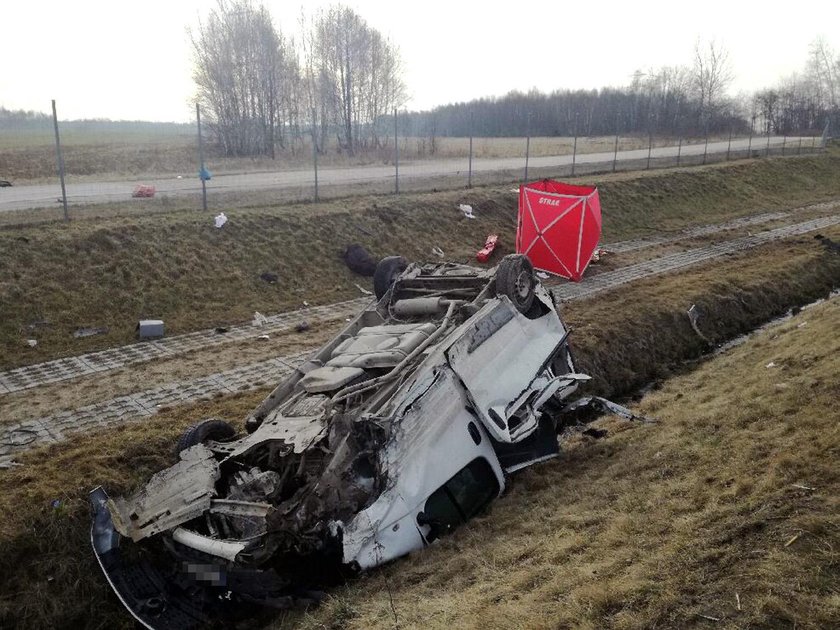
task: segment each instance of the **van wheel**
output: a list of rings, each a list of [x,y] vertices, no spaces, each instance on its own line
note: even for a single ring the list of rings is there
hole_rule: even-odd
[[[381,300],[391,287],[399,276],[408,267],[408,262],[403,256],[392,256],[383,258],[377,265],[374,275],[374,290],[377,300]]]
[[[523,254],[510,254],[503,258],[496,271],[496,295],[506,295],[521,313],[525,314],[529,312],[535,299],[535,277],[532,262]]]
[[[222,442],[229,441],[235,437],[236,432],[233,426],[229,423],[225,421],[216,419],[206,419],[190,427],[182,434],[177,443],[176,448],[176,455],[182,451],[193,446],[212,440]]]

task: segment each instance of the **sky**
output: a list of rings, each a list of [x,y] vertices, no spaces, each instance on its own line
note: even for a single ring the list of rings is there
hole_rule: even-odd
[[[345,3],[399,46],[410,96],[407,109],[426,109],[439,105],[534,88],[544,91],[626,85],[635,70],[691,63],[696,40],[716,40],[728,49],[735,77],[730,92],[748,92],[768,86],[804,67],[810,43],[822,36],[836,52],[840,52],[840,0],[800,0],[794,3],[772,0],[628,1],[468,2],[433,0],[349,0]],[[56,99],[61,119],[98,118],[187,122],[194,115],[191,50],[187,31],[215,6],[215,0],[148,0],[129,2],[122,0],[5,0],[1,8],[0,51],[0,107],[49,112],[51,99]],[[331,1],[264,0],[282,32],[294,36],[301,9],[311,12]]]

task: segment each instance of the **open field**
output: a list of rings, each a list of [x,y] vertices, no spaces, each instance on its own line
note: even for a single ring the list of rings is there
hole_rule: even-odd
[[[516,196],[509,188],[491,187],[462,191],[345,199],[317,204],[280,205],[229,210],[229,224],[217,231],[208,216],[181,208],[140,216],[127,209],[93,211],[70,223],[7,224],[0,229],[0,307],[5,315],[0,323],[0,369],[131,342],[135,320],[145,317],[164,318],[169,334],[249,320],[255,311],[269,313],[359,296],[356,284],[369,288],[367,280],[350,273],[338,256],[346,245],[359,242],[375,255],[401,254],[413,260],[432,260],[431,247],[440,247],[451,260],[470,261],[489,233],[500,234],[499,258],[514,249]],[[775,209],[783,209],[840,196],[840,155],[830,152],[822,156],[757,161],[631,177],[627,174],[597,177],[604,213],[604,240],[608,242],[682,229]],[[72,331],[85,326],[108,326],[108,335],[74,339]],[[479,219],[468,220],[456,209],[459,202],[473,205]],[[279,282],[269,285],[258,278],[264,272],[278,273]],[[35,349],[25,343],[30,337],[39,341]]]
[[[169,174],[191,176],[198,170],[196,132],[185,125],[143,126],[134,130],[130,124],[110,130],[73,123],[59,123],[70,127],[61,133],[66,173],[77,181],[83,181],[91,176],[104,181],[130,176],[147,177]],[[42,129],[3,129],[0,135],[0,178],[13,180],[20,184],[51,180],[56,177],[56,161],[53,131],[51,125]],[[216,154],[212,145],[206,146],[206,161],[213,173],[237,173],[295,168],[311,168],[312,150],[310,138],[306,136],[293,143],[294,149],[278,150],[277,158],[230,158]],[[431,137],[409,137],[399,138],[400,159],[405,161],[434,159],[465,158],[469,157],[469,138]],[[393,136],[382,140],[383,146],[364,150],[351,157],[339,151],[333,138],[319,161],[323,166],[352,166],[375,164],[392,164],[394,160]],[[524,157],[526,152],[526,138],[473,138],[473,155],[474,159]],[[530,140],[530,156],[535,157],[571,154],[576,146],[573,137],[535,137]],[[578,138],[576,149],[581,154],[615,150],[615,136]],[[645,136],[618,137],[618,151],[647,148],[650,140]],[[657,137],[652,140],[653,147],[677,145],[678,138]],[[702,138],[683,141],[686,145],[706,141]],[[727,139],[712,136],[711,141]]]

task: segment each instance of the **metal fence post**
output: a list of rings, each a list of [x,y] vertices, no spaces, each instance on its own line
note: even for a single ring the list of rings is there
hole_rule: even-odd
[[[751,125],[750,129],[747,158],[751,158],[751,147],[753,134],[754,130],[753,131],[754,123],[754,117]]]
[[[800,134],[799,139],[797,151],[797,155],[800,155],[801,153],[802,138]]]
[[[787,139],[786,132],[783,139],[782,154],[783,157],[785,155],[786,145],[786,141]]]
[[[59,132],[56,109],[56,103],[54,99],[52,101],[52,108],[56,146],[57,168],[61,186],[64,215],[65,222],[69,220],[68,208],[65,181],[65,171],[63,157],[61,149]]]
[[[813,152],[815,151],[816,141],[816,136],[813,136],[812,139],[812,144],[811,151]]]
[[[769,157],[770,144],[771,135],[770,137],[770,131],[768,128],[768,135],[767,140],[765,153],[765,157]]]
[[[312,114],[312,133],[313,155],[314,177],[314,199],[317,203],[319,200],[318,164],[318,152],[316,131],[315,111],[313,107]]]
[[[617,155],[619,142],[619,119],[617,115],[616,120],[616,131],[614,151],[614,157],[612,167],[612,172],[616,172],[617,159]]]
[[[470,127],[469,150],[469,157],[468,180],[468,188],[472,188],[472,170],[473,148],[474,120],[474,114],[471,110],[470,115]]]
[[[708,142],[709,137],[708,126],[708,122],[706,123],[705,134],[705,142],[703,158],[702,164],[705,165],[706,163],[707,158]]]
[[[524,176],[525,183],[529,182],[528,181],[529,160],[530,146],[530,124],[531,116],[529,112],[527,119],[526,138],[526,154]]]
[[[651,154],[652,148],[652,129],[649,128],[649,143],[647,159],[646,170],[650,169]]]
[[[206,172],[204,160],[203,141],[201,128],[200,105],[196,102],[196,117],[197,121],[198,143],[199,173],[199,177],[201,181],[202,189],[202,207],[205,212],[207,209],[206,177],[205,174]]]
[[[398,137],[398,125],[397,108],[394,108],[394,129],[395,151],[395,194],[399,195],[399,160]]]
[[[729,161],[730,157],[731,146],[732,136],[732,126],[730,123],[729,135],[727,151],[726,156],[726,161]]]
[[[681,135],[680,135],[678,143],[678,149],[676,165],[678,167],[680,166],[681,154],[682,139]]]
[[[573,157],[571,171],[571,177],[574,177],[575,173],[576,161],[576,149],[578,134],[578,128],[577,115],[576,117],[575,134],[573,144]]]

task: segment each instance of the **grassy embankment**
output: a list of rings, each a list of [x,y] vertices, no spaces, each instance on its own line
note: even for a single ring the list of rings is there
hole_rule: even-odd
[[[489,232],[501,235],[497,258],[513,250],[517,196],[506,186],[461,191],[343,199],[331,202],[229,210],[230,223],[218,231],[210,218],[197,211],[184,210],[145,215],[93,216],[66,224],[7,225],[0,230],[0,369],[131,342],[135,320],[144,317],[163,318],[170,334],[249,319],[255,311],[268,313],[358,296],[357,283],[367,287],[370,282],[351,273],[338,257],[346,244],[361,243],[377,256],[399,253],[413,260],[432,260],[431,247],[441,247],[450,260],[471,260]],[[831,152],[822,156],[759,161],[631,176],[625,174],[591,179],[600,186],[604,220],[604,239],[608,242],[729,219],[771,209],[786,208],[840,196],[840,153]],[[72,332],[82,326],[109,326],[108,335],[74,340]],[[458,202],[473,205],[479,219],[466,220],[457,209]],[[270,286],[258,278],[262,272],[278,273],[279,282]],[[36,349],[25,345],[30,337],[39,340]]]
[[[508,494],[487,515],[432,549],[381,569],[333,594],[321,611],[283,617],[292,625],[340,627],[394,624],[384,586],[391,584],[401,627],[456,626],[646,627],[691,625],[694,612],[731,613],[722,607],[735,585],[744,599],[747,620],[828,619],[833,605],[823,581],[837,559],[822,544],[840,542],[826,517],[826,498],[838,489],[831,453],[837,454],[836,403],[837,302],[819,319],[809,311],[785,326],[798,334],[792,347],[764,336],[764,354],[739,358],[744,348],[702,367],[699,376],[684,376],[643,401],[642,410],[663,420],[659,427],[635,427],[598,443],[574,442],[563,457],[515,479]],[[89,549],[86,492],[101,482],[114,494],[126,492],[169,462],[176,435],[197,418],[212,415],[240,420],[266,390],[170,410],[119,429],[84,436],[21,456],[22,467],[3,472],[4,489],[0,498],[0,624],[22,627],[130,627],[127,615],[105,585]],[[646,280],[564,308],[581,368],[597,376],[594,392],[627,394],[646,381],[667,376],[680,362],[708,349],[690,326],[684,310],[694,302],[704,307],[700,328],[713,342],[738,334],[793,305],[808,302],[840,284],[840,256],[827,253],[810,237],[761,248],[680,274]],[[820,491],[808,500],[794,492],[794,503],[777,504],[791,481],[814,484]],[[795,546],[780,549],[779,539],[800,529],[810,533]],[[753,550],[763,551],[747,567],[733,563]],[[789,596],[797,579],[802,587],[797,600]],[[772,360],[780,367],[772,372],[762,366]],[[666,406],[685,395],[682,406]],[[825,233],[840,239],[840,228]]]

